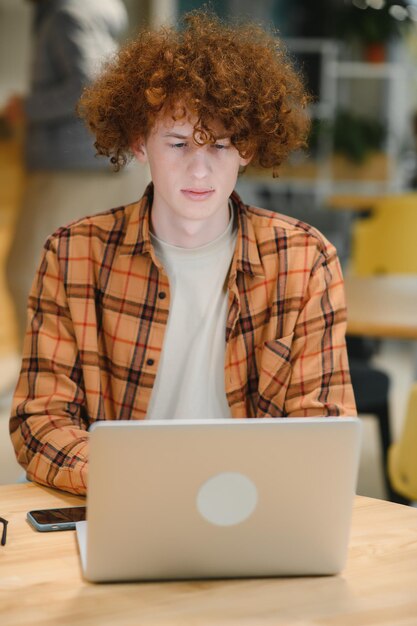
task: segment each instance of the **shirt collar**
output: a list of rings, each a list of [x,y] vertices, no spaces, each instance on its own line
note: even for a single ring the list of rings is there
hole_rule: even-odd
[[[264,272],[259,252],[255,231],[251,220],[248,214],[248,206],[243,203],[239,195],[234,191],[231,196],[238,222],[238,228],[235,257],[236,270],[256,276],[263,276]]]
[[[256,276],[263,276],[264,274],[256,237],[252,222],[248,214],[248,208],[242,201],[237,193],[233,191],[231,198],[237,218],[238,229],[235,254],[233,264],[238,271]],[[143,196],[135,206],[129,218],[121,254],[149,254],[155,262],[155,253],[151,242],[149,217],[153,199],[153,182],[147,186]]]
[[[150,238],[150,232],[149,217],[153,199],[153,183],[150,183],[146,188],[143,196],[135,205],[128,219],[125,235],[122,248],[122,254],[148,254],[152,252],[152,246]]]

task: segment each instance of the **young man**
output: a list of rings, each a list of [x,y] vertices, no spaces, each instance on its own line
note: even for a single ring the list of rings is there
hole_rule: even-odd
[[[16,391],[11,422],[11,434],[18,459],[32,480],[76,493],[86,493],[88,462],[88,427],[93,421],[105,419],[245,418],[350,415],[355,413],[344,339],[346,315],[342,277],[335,249],[314,228],[282,215],[245,205],[233,190],[239,173],[249,162],[276,169],[291,150],[303,144],[309,126],[303,110],[306,100],[302,85],[276,38],[253,26],[229,27],[201,11],[187,15],[183,31],[168,29],[141,33],[82,97],[80,110],[96,137],[96,148],[120,167],[131,153],[150,166],[152,182],[139,202],[84,219],[58,230],[48,239],[29,301],[29,319],[21,374]]]

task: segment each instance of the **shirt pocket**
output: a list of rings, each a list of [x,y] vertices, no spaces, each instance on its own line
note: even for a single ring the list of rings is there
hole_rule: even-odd
[[[293,333],[286,336],[266,342],[258,347],[258,368],[259,374],[258,387],[259,395],[267,402],[272,402],[275,406],[279,407],[280,411],[284,412],[285,401],[292,370],[291,361],[291,350],[293,339]]]

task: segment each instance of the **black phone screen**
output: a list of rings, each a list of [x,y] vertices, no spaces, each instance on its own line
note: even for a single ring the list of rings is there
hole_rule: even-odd
[[[33,518],[40,524],[55,524],[73,522],[77,522],[86,520],[86,507],[67,507],[63,508],[36,510],[30,512]]]

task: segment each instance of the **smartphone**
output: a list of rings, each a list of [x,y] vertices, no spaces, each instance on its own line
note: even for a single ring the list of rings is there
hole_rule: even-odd
[[[86,519],[86,506],[80,506],[78,507],[68,507],[51,509],[37,510],[32,510],[27,513],[27,520],[37,531],[46,532],[52,531],[71,530],[75,530],[75,523]]]

